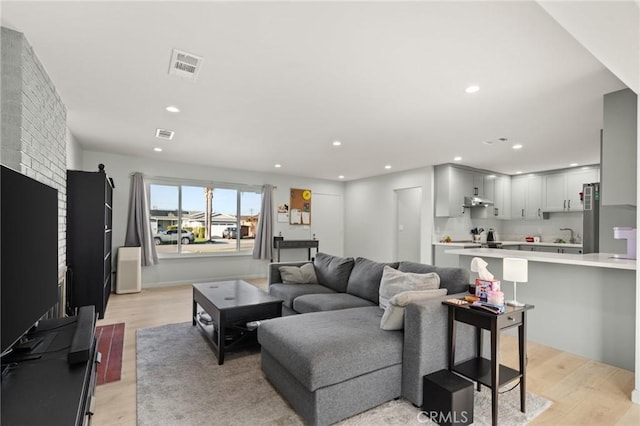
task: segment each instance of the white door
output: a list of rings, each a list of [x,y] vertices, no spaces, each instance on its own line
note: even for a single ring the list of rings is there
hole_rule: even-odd
[[[396,255],[395,260],[399,260],[420,262],[421,228],[422,204],[422,188],[418,187],[416,188],[411,188],[395,190],[396,198],[397,221],[396,226]]]
[[[344,234],[343,197],[340,195],[315,193],[314,191],[312,205],[312,220],[311,231],[318,241],[320,252],[338,256],[343,256],[344,248]],[[314,249],[311,255],[315,257]]]

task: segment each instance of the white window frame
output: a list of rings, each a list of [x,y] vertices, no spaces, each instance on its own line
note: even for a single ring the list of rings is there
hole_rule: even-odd
[[[182,227],[182,186],[208,187],[209,186],[215,189],[225,189],[236,190],[236,220],[235,225],[237,230],[236,247],[234,252],[212,252],[198,253],[182,252],[182,243],[178,237],[176,244],[177,253],[158,253],[158,258],[163,259],[209,257],[242,256],[252,256],[252,250],[241,250],[241,240],[240,236],[242,231],[241,224],[241,200],[243,192],[252,192],[261,194],[262,190],[262,186],[258,185],[254,185],[191,179],[181,178],[155,177],[149,177],[146,181],[149,209],[151,214],[151,185],[155,185],[174,186],[178,187],[178,232],[181,233]]]

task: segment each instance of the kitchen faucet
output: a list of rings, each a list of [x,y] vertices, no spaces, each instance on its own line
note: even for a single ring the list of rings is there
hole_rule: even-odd
[[[569,228],[562,228],[559,230],[564,231],[570,231],[570,236],[569,243],[571,244],[575,244],[574,232],[573,229]]]

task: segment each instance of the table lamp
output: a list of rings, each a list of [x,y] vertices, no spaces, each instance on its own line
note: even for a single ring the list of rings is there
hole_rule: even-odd
[[[514,306],[524,306],[524,303],[517,301],[517,292],[516,290],[517,282],[528,282],[528,260],[520,258],[503,258],[503,279],[505,280],[514,282],[514,297],[512,301],[507,301],[507,305]]]

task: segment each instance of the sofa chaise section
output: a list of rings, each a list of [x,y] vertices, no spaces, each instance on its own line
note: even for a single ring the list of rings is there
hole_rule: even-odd
[[[326,425],[374,407],[387,401],[400,397],[401,393],[403,346],[403,332],[380,330],[379,324],[383,311],[376,305],[371,307],[345,309],[329,312],[319,312],[265,321],[259,329],[258,337],[262,348],[262,369],[267,377],[309,425]]]

